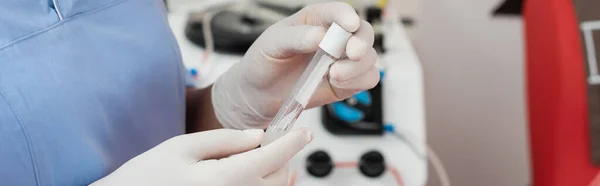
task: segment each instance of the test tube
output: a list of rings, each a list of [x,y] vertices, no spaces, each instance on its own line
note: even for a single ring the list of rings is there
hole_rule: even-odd
[[[315,54],[306,68],[294,86],[290,95],[284,103],[267,129],[261,145],[264,146],[279,138],[288,132],[307,105],[323,79],[327,73],[331,64],[332,64],[341,57],[345,50],[346,44],[352,33],[348,32],[335,23],[332,23],[321,42],[319,44],[319,49]]]

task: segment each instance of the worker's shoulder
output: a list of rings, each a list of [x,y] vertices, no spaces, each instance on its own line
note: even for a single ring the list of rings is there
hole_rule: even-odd
[[[102,20],[102,13],[109,9],[112,14],[117,14],[128,15],[132,12],[148,10],[140,7],[145,6],[163,6],[163,2],[159,0],[104,0],[100,1],[94,0],[76,0],[64,1],[42,0],[3,0],[0,6],[0,50],[33,37],[38,37],[44,33],[52,31],[69,24],[79,19],[95,19],[95,21]],[[110,19],[104,19],[104,21],[110,22]]]

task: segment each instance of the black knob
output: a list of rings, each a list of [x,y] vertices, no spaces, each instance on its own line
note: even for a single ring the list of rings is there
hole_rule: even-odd
[[[308,173],[313,176],[321,178],[326,176],[330,174],[332,172],[333,168],[333,164],[332,160],[328,154],[326,152],[322,151],[317,151],[308,156],[306,166]]]
[[[376,151],[370,151],[361,156],[359,163],[359,168],[360,170],[365,176],[374,178],[375,177],[381,176],[384,172],[386,168],[384,158],[382,154],[380,152]]]

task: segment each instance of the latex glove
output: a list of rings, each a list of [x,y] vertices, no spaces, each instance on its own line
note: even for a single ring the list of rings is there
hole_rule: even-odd
[[[240,131],[228,129],[220,129],[175,137],[164,142],[127,162],[108,176],[92,184],[92,186],[111,186],[116,185],[139,186],[237,186],[274,186],[287,185],[288,181],[287,162],[308,143],[312,140],[312,134],[307,130],[297,130],[289,133],[281,138],[266,146],[255,149],[260,143],[264,134],[262,130],[250,130]]]
[[[295,14],[269,27],[253,44],[249,49],[241,62],[235,65],[218,79],[212,89],[212,100],[217,120],[227,128],[243,129],[250,128],[265,128],[275,115],[289,94],[313,55],[318,49],[318,45],[333,21],[349,32],[354,32],[353,36],[348,40],[345,53],[347,57],[336,62],[330,68],[329,75],[321,84],[309,103],[307,108],[319,106],[347,98],[357,93],[375,87],[379,80],[379,72],[375,64],[378,56],[373,48],[374,34],[372,26],[367,21],[361,21],[353,8],[348,4],[336,2],[309,5]]]

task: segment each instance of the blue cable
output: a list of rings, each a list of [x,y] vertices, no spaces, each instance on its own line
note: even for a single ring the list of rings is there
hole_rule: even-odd
[[[408,145],[412,152],[418,157],[422,159],[426,156],[419,152],[417,147],[402,134],[395,131],[395,126],[392,124],[385,124],[383,127],[384,132],[390,133]]]
[[[395,126],[392,124],[385,124],[383,127],[384,132],[388,132],[392,133],[395,132]]]

